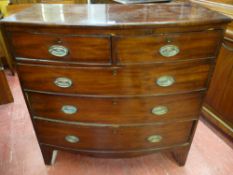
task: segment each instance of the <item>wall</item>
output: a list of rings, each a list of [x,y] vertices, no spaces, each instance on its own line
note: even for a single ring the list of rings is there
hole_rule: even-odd
[[[6,12],[6,7],[8,4],[9,3],[8,0],[1,0],[0,3],[0,9],[3,14],[7,13]]]

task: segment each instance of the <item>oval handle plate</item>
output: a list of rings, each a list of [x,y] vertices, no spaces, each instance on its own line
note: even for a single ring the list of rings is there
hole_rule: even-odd
[[[168,108],[165,106],[157,106],[152,109],[152,114],[157,115],[159,116],[164,115],[167,113],[168,113]]]
[[[75,143],[79,142],[80,139],[76,136],[72,135],[67,135],[65,138],[66,141],[70,143]]]
[[[158,86],[165,87],[171,86],[171,85],[175,83],[175,79],[171,76],[162,76],[158,78],[156,82]]]
[[[51,55],[58,57],[63,57],[67,55],[68,55],[69,50],[67,50],[69,49],[61,45],[53,45],[51,46],[50,46],[48,50]]]
[[[157,143],[161,141],[162,140],[162,136],[158,135],[152,135],[148,137],[147,140],[151,143]]]
[[[233,52],[233,47],[231,47],[224,43],[222,43],[222,46],[232,52]]]
[[[167,57],[172,57],[178,54],[180,51],[179,47],[174,45],[164,45],[166,46],[162,46],[159,51],[162,56]]]
[[[62,105],[61,111],[66,114],[71,114],[69,115],[74,114],[78,111],[77,107],[70,105],[64,105],[63,107]]]
[[[67,88],[72,86],[72,80],[68,78],[64,77],[60,77],[56,78],[56,80],[54,82],[55,85],[62,88]]]

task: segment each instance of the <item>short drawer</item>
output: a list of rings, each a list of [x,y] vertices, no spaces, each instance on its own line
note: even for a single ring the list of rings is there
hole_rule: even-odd
[[[157,97],[124,98],[112,98],[78,97],[61,96],[44,94],[38,93],[27,92],[28,99],[30,104],[31,110],[34,116],[36,116],[54,119],[68,121],[82,122],[97,123],[120,124],[132,124],[140,123],[149,124],[153,122],[170,122],[176,120],[198,119],[199,114],[202,101],[204,93],[194,93],[178,95],[173,95]]]
[[[209,60],[204,61],[180,63],[171,63],[155,65],[123,67],[107,68],[99,67],[74,67],[52,66],[46,66],[21,64],[17,67],[21,82],[24,89],[27,89],[41,91],[46,91],[60,93],[64,93],[88,95],[119,95],[123,96],[128,95],[146,95],[157,94],[178,93],[197,90],[206,88],[211,65]]]
[[[46,61],[46,60],[51,61],[56,61],[87,64],[111,64],[111,48],[110,37],[106,35],[106,36],[72,36],[61,35],[63,36],[58,35],[23,33],[11,33],[12,40],[12,44],[14,53],[16,57],[21,57],[29,59],[34,59]]]
[[[105,150],[128,150],[137,149],[156,148],[169,146],[181,144],[188,142],[190,137],[190,133],[193,125],[193,122],[176,123],[167,125],[129,127],[91,127],[75,125],[70,125],[59,123],[50,122],[42,120],[34,120],[34,124],[39,142],[42,143],[59,146],[63,147],[76,149]]]
[[[174,34],[166,34],[146,36],[140,36],[118,37],[119,36],[114,37],[114,54],[119,64],[131,64],[144,63],[163,62],[179,60],[184,60],[200,58],[213,57],[216,55],[216,52],[222,37],[222,31],[207,31],[203,32],[178,33]]]

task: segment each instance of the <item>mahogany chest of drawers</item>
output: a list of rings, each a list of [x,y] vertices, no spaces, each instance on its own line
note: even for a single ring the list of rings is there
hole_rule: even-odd
[[[190,3],[167,3],[169,4],[141,5],[49,5],[35,5],[30,8],[4,19],[1,23],[1,28],[10,52],[15,59],[17,70],[22,88],[46,165],[50,164],[54,150],[66,150],[99,157],[109,157],[113,158],[137,156],[164,150],[170,150],[180,165],[184,165],[188,154],[198,120],[202,100],[209,83],[226,25],[230,21],[227,17]]]

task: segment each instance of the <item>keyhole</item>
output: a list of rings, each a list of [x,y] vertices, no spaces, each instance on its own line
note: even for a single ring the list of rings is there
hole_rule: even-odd
[[[166,42],[169,43],[173,42],[172,41],[172,39],[170,38],[166,38]]]
[[[113,100],[112,103],[113,105],[117,105],[117,101],[115,100]]]
[[[62,40],[58,38],[56,42],[57,44],[61,44],[62,42]]]
[[[112,75],[115,76],[117,75],[117,70],[113,69],[115,70],[112,70]]]

